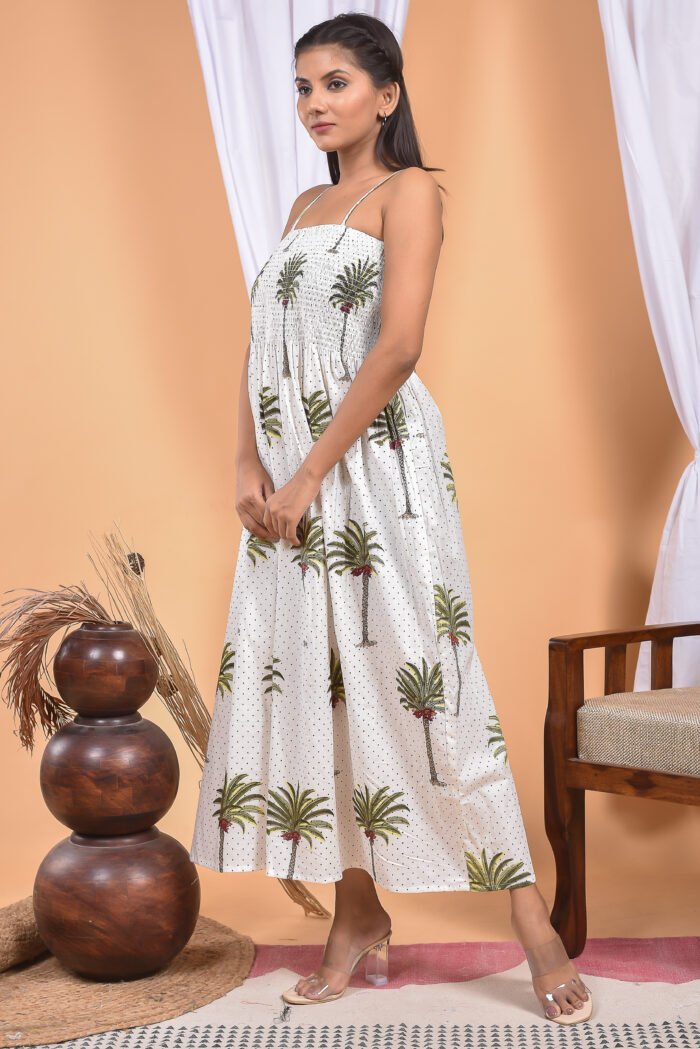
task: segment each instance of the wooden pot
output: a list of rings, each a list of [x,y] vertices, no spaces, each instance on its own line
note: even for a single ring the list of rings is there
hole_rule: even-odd
[[[128,622],[116,621],[112,623],[85,623],[65,637],[53,659],[53,676],[61,698],[81,716],[118,716],[135,712],[148,700],[157,682],[158,665],[139,632]]]
[[[200,906],[200,886],[197,873],[184,847],[173,838],[154,827],[136,834],[102,837],[73,834],[53,847],[39,866],[34,886],[33,901],[39,935],[61,963],[81,974],[107,980],[126,979],[144,976],[163,968],[184,948],[194,930]]]
[[[125,621],[110,623],[85,623],[66,637],[54,657],[54,679],[61,697],[79,716],[55,733],[43,753],[40,772],[41,791],[51,812],[75,832],[52,848],[41,864],[34,883],[34,909],[40,936],[62,964],[81,974],[107,980],[133,978],[150,974],[167,965],[184,947],[195,928],[200,906],[200,887],[196,868],[182,844],[153,826],[172,806],[180,779],[176,752],[165,732],[137,712],[152,694],[160,669],[140,633]]]
[[[179,782],[179,766],[175,750],[168,736],[155,724],[136,713],[113,718],[90,718],[79,716],[56,732],[46,746],[41,760],[40,781],[44,800],[54,816],[67,826],[85,835],[131,834],[152,827],[170,808],[176,796]]]

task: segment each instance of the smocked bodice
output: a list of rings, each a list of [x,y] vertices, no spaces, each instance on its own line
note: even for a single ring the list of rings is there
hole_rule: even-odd
[[[380,308],[384,266],[384,245],[382,241],[361,230],[341,224],[324,224],[291,229],[272,252],[254,282],[251,291],[251,351],[284,343],[335,347],[341,342],[345,356],[365,356],[377,338],[380,326]]]

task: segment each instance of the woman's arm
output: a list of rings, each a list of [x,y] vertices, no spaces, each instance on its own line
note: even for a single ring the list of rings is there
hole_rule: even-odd
[[[248,374],[250,351],[250,342],[244,358],[239,395],[238,431],[237,444],[237,464],[239,468],[243,464],[259,459],[257,449],[254,420],[248,390]]]
[[[261,462],[257,450],[254,421],[248,390],[248,369],[250,350],[250,343],[245,355],[240,385],[237,449],[236,482],[236,510],[244,527],[256,536],[274,541],[278,539],[277,534],[269,529],[263,520],[266,502],[274,490],[273,482]]]
[[[298,523],[319,491],[323,478],[374,420],[413,371],[422,351],[424,328],[442,242],[441,203],[438,186],[430,173],[412,167],[399,174],[393,181],[395,189],[384,210],[385,267],[380,317],[380,334],[363,362],[329,425],[317,440],[292,478],[268,499],[264,513],[265,526],[294,545],[299,545]]]
[[[384,281],[382,293],[380,335],[365,358],[330,424],[326,427],[293,477],[269,497],[263,516],[264,525],[277,535],[299,546],[298,522],[318,493],[324,476],[333,467],[388,403],[416,366],[423,347],[423,333],[442,244],[442,203],[437,183],[428,172],[418,168],[408,168],[394,179],[395,190],[384,210]]]
[[[431,173],[412,167],[394,178],[394,191],[384,213],[385,267],[381,307],[381,329],[377,340],[360,367],[332,420],[307,455],[300,468],[318,484],[377,416],[413,371],[422,351],[424,331],[442,240],[442,205],[439,189]]]
[[[257,447],[253,408],[250,402],[248,387],[248,376],[250,353],[250,342],[244,358],[240,385],[237,446],[236,491],[236,509],[243,525],[254,535],[276,541],[280,534],[264,522],[264,513],[267,500],[274,491],[273,481],[260,461]],[[295,216],[318,189],[314,188],[303,192],[292,205],[282,238],[286,234]]]

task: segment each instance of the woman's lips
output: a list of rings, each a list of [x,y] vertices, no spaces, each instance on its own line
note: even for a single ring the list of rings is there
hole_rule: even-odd
[[[319,131],[324,131],[335,125],[331,123],[323,123],[312,126],[312,130]]]

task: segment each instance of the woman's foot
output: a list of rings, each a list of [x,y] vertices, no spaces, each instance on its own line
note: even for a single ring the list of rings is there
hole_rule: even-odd
[[[298,980],[294,988],[297,993],[315,999],[321,999],[343,991],[351,978],[351,967],[358,954],[363,948],[388,934],[391,930],[391,920],[389,915],[381,906],[369,912],[365,912],[352,918],[347,915],[341,917],[336,913],[332,924],[321,964],[313,973]]]
[[[557,957],[557,953],[566,955],[564,948],[557,940],[557,934],[550,921],[547,905],[536,886],[532,885],[511,890],[512,913],[511,924],[524,950],[534,950],[533,954],[539,953],[542,959]],[[573,962],[569,960],[557,965],[545,965],[546,975],[532,976],[533,988],[542,1006],[544,1014],[549,1018],[554,1018],[562,1013],[569,1017],[586,1007],[589,996]],[[546,993],[551,993],[554,1002],[545,997]]]

